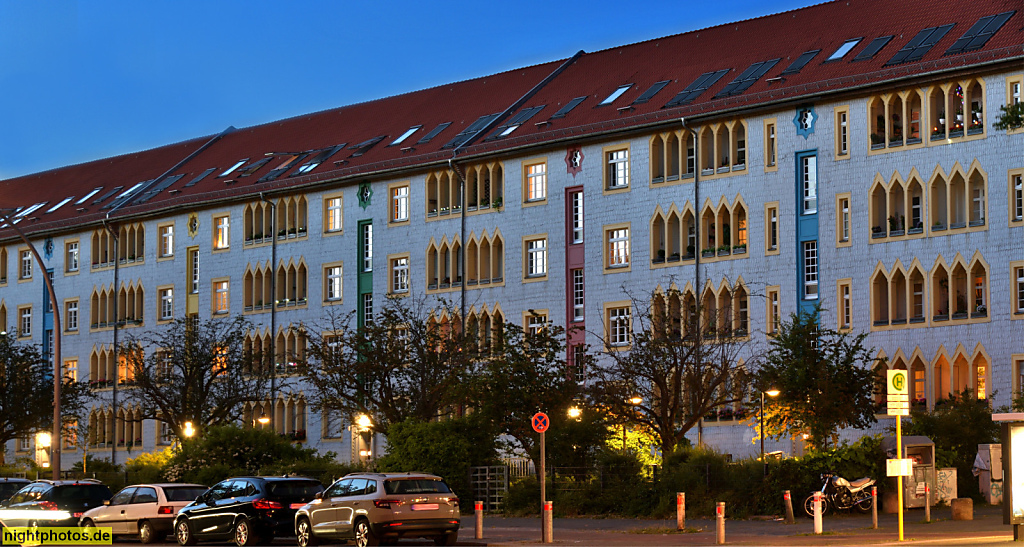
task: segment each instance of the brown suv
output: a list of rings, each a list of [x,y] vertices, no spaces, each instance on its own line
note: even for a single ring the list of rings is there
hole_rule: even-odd
[[[322,540],[354,540],[357,546],[393,544],[400,538],[414,537],[432,538],[437,545],[452,545],[456,544],[460,520],[458,499],[441,477],[422,473],[358,473],[347,475],[333,484],[324,492],[296,512],[295,527],[298,543],[302,547],[316,545]]]

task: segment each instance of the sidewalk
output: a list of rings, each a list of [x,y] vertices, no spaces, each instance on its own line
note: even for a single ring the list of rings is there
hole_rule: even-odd
[[[820,545],[899,545],[897,516],[879,514],[879,529],[871,529],[871,515],[853,515],[825,516],[822,536],[813,535],[813,520],[798,517],[794,526],[771,520],[726,520],[726,538],[727,545],[803,546]],[[706,519],[687,519],[687,527],[698,531],[682,533],[675,532],[675,520],[611,519],[555,519],[553,526],[554,545],[592,545],[652,547],[674,545],[716,545],[715,521]],[[923,523],[924,513],[920,508],[904,512],[904,542],[923,545],[987,545],[1013,542],[1012,527],[1003,524],[1001,507],[997,506],[975,507],[974,521],[952,521],[949,507],[932,509],[932,523]],[[474,517],[463,517],[459,545],[509,546],[540,544],[540,518],[520,518],[486,517],[484,521],[484,540],[474,540]]]

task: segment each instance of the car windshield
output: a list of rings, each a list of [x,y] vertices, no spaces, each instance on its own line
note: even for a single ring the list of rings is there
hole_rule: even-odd
[[[450,493],[451,491],[447,485],[441,480],[429,479],[397,479],[385,481],[385,490],[387,494],[412,494],[435,493]]]
[[[316,494],[324,490],[322,485],[316,481],[275,481],[268,482],[267,486],[270,496],[277,498],[283,498],[308,500],[312,500]]]
[[[111,493],[107,486],[101,485],[86,485],[69,485],[56,488],[53,497],[57,500],[82,500],[87,499],[97,501],[103,501],[111,498]]]
[[[190,502],[194,500],[200,495],[206,491],[206,488],[194,487],[165,487],[164,490],[167,501],[174,502],[186,501]]]
[[[10,497],[26,485],[26,483],[0,483],[0,499],[6,499]]]

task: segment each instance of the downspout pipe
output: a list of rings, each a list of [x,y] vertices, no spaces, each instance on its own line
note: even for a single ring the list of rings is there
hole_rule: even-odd
[[[702,292],[700,270],[700,261],[702,253],[701,236],[700,194],[699,141],[697,131],[689,126],[685,117],[681,117],[680,122],[685,131],[693,135],[694,143],[694,210],[695,214],[694,225],[695,242],[694,259],[694,281],[696,312],[695,324],[700,325],[702,314]],[[696,343],[697,353],[697,358],[702,360],[701,342],[703,335],[698,327],[696,334],[699,338]],[[703,418],[698,423],[698,446],[702,444]]]
[[[111,404],[114,427],[113,434],[116,438],[117,428],[117,392],[120,373],[118,336],[119,332],[119,320],[118,316],[119,306],[119,291],[118,287],[119,277],[119,232],[117,227],[111,224],[111,214],[115,211],[111,209],[106,215],[102,222],[105,229],[114,240],[114,272],[113,289],[114,297],[113,352],[113,360],[115,365],[114,376],[112,380]],[[111,443],[111,462],[116,464],[116,448],[117,444],[116,440]]]

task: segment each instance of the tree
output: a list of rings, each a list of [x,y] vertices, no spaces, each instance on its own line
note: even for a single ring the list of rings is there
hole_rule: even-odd
[[[406,297],[388,299],[372,322],[356,329],[352,324],[355,315],[329,315],[326,324],[303,327],[309,342],[303,376],[312,386],[311,402],[315,408],[339,411],[349,419],[358,414],[371,416],[376,432],[386,434],[392,425],[410,419],[426,422],[436,418],[446,409],[465,401],[465,382],[475,355],[475,343],[462,331],[456,310],[449,303],[442,301],[437,308],[429,309],[425,301],[413,301]]]
[[[756,384],[761,389],[777,389],[782,393],[771,402],[771,412],[765,412],[766,433],[778,438],[785,434],[808,433],[811,446],[821,449],[836,441],[839,429],[849,427],[863,429],[874,423],[876,406],[872,398],[875,382],[873,370],[876,360],[864,343],[867,333],[840,332],[818,325],[820,309],[791,315],[789,320],[781,323],[775,336],[769,338],[769,350],[756,375]]]
[[[542,328],[529,331],[514,323],[506,322],[498,333],[493,334],[493,342],[478,350],[487,356],[480,360],[471,400],[477,405],[480,412],[492,420],[499,432],[508,435],[531,457],[536,457],[537,434],[532,427],[532,416],[541,410],[551,416],[553,424],[562,421],[579,390],[565,359],[565,329],[548,323]],[[470,337],[475,338],[474,328],[470,326]],[[578,368],[584,368],[586,363],[575,363]]]
[[[193,318],[178,319],[160,330],[129,338],[119,350],[126,363],[127,383],[134,386],[125,390],[125,402],[139,407],[143,418],[166,422],[179,439],[184,438],[184,423],[189,422],[200,431],[206,427],[234,423],[241,419],[245,403],[264,399],[267,395],[270,372],[269,366],[261,366],[262,357],[245,351],[245,335],[253,326],[243,318],[213,319],[204,321]]]
[[[1020,102],[1009,105],[1002,105],[1000,108],[1001,113],[993,124],[993,128],[999,130],[1015,130],[1024,127],[1024,102]]]
[[[656,437],[664,458],[675,451],[690,430],[713,410],[743,402],[746,393],[747,375],[741,360],[742,355],[749,354],[744,327],[736,328],[730,308],[717,311],[711,300],[701,311],[690,293],[683,294],[673,289],[664,294],[653,294],[649,303],[632,301],[640,329],[632,329],[629,347],[613,345],[606,337],[603,363],[594,367],[594,382],[591,392],[596,401],[624,423],[632,423]]]
[[[0,333],[0,446],[14,439],[29,437],[39,431],[51,431],[53,424],[53,373],[52,362],[45,358],[36,346],[18,342],[14,333]],[[87,399],[92,396],[88,384],[64,378],[62,382],[60,399],[63,431],[71,428],[75,417],[83,413]],[[58,439],[52,439],[53,443],[62,442]],[[0,465],[4,455],[0,454]]]

